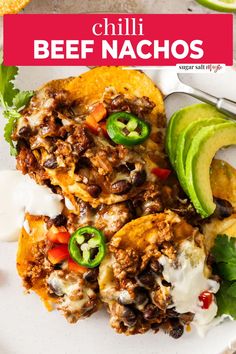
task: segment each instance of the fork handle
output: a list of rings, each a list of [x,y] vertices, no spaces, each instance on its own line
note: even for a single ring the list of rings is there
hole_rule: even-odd
[[[195,98],[196,98],[206,103],[213,105],[221,112],[229,116],[234,119],[236,119],[236,102],[223,98],[218,98],[205,92],[195,88],[193,88],[187,85],[183,85],[184,89],[183,91],[188,94]]]
[[[225,114],[230,116],[235,119],[236,119],[236,103],[228,99],[223,98],[219,98],[217,101],[217,105],[216,106],[218,110]]]

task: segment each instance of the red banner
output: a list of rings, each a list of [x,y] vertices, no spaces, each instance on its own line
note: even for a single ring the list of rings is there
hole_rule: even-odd
[[[233,59],[233,16],[229,14],[197,15],[176,15],[111,14],[92,14],[86,15],[82,14],[68,15],[21,15],[4,15],[4,65],[19,65],[23,66],[32,65],[76,65],[86,65],[90,66],[113,65],[160,66],[171,66],[183,63],[217,63],[232,65]]]

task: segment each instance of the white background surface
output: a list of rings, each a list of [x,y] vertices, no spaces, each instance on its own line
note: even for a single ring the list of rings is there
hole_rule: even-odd
[[[115,334],[108,324],[108,315],[103,310],[89,318],[73,325],[68,324],[62,316],[56,312],[48,313],[38,298],[33,294],[25,296],[15,267],[16,243],[6,244],[2,243],[0,247],[0,354],[69,354],[73,353],[86,354],[187,354],[218,354],[223,352],[225,348],[233,347],[233,340],[236,348],[236,322],[227,322],[215,328],[203,339],[199,338],[194,332],[187,333],[177,341],[161,333],[156,334],[151,333],[129,337]],[[207,74],[181,75],[184,81],[209,92],[215,94],[236,100],[236,70],[231,70],[223,74]],[[51,79],[80,74],[82,68],[50,68],[20,68],[18,84],[23,89],[34,89],[41,84]],[[2,135],[4,119],[0,118],[0,168],[4,169],[14,165],[14,161],[9,158],[8,147],[3,140]],[[194,101],[184,95],[174,95],[166,100],[167,116],[179,108],[189,104]],[[230,151],[224,152],[224,156],[236,166],[235,149],[230,149]],[[154,78],[158,72],[149,72]],[[231,349],[228,353],[232,353]]]

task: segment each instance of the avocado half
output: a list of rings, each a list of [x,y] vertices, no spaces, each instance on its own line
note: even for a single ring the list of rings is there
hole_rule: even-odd
[[[236,10],[236,5],[235,1],[229,0],[197,0],[198,3],[206,7],[216,11],[223,12],[235,12]]]
[[[178,138],[180,134],[184,131],[186,127],[188,127],[190,123],[211,118],[225,118],[225,115],[221,113],[214,107],[210,105],[204,103],[200,103],[186,107],[180,110],[173,114],[171,118],[167,128],[166,139],[166,150],[168,154],[170,160],[173,167],[175,167],[176,152],[178,148]]]
[[[187,155],[186,162],[186,177],[188,192],[188,194],[198,213],[200,213],[202,217],[207,217],[214,213],[216,205],[214,204],[210,181],[210,165],[216,153],[220,148],[232,145],[236,145],[236,124],[230,121],[225,123],[202,128],[199,131],[192,142]]]
[[[209,119],[204,119],[195,121],[189,124],[179,136],[177,142],[176,157],[175,162],[175,166],[179,181],[180,181],[182,187],[187,194],[188,194],[188,190],[186,177],[185,172],[185,164],[189,149],[193,140],[201,128],[214,125],[225,123],[225,120],[221,118],[211,118]]]

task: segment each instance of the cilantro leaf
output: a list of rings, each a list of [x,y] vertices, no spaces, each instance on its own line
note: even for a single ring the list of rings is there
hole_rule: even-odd
[[[16,155],[17,151],[14,143],[12,140],[12,133],[15,127],[17,121],[22,115],[18,112],[25,107],[34,93],[33,91],[20,91],[15,87],[13,82],[15,78],[18,73],[18,68],[13,66],[5,66],[2,61],[2,54],[0,51],[0,104],[4,109],[3,115],[8,121],[5,126],[4,131],[4,137],[6,141],[10,144],[10,151],[11,155]]]
[[[13,81],[18,73],[18,68],[14,66],[6,66],[2,63],[0,66],[0,101],[2,106],[6,109],[11,106],[12,106],[14,97],[16,96],[19,91],[19,90],[14,87]]]
[[[21,91],[16,94],[16,95],[13,99],[13,104],[14,106],[17,110],[18,111],[26,106],[31,98],[34,94],[34,92],[32,91]]]
[[[227,280],[232,281],[236,280],[236,260],[234,260],[234,262],[223,263],[219,263],[217,266],[217,268],[219,275],[223,278]]]
[[[236,298],[236,282],[232,282],[227,291],[227,294],[232,297]],[[236,302],[236,299],[235,300]]]
[[[236,319],[236,239],[230,238],[226,235],[217,235],[214,246],[212,250],[212,253],[215,259],[216,264],[215,265],[216,272],[221,276],[222,280],[221,284],[220,289],[216,295],[217,302],[218,308],[218,315],[228,314],[229,315]]]
[[[236,280],[236,244],[234,239],[230,238],[226,235],[218,235],[216,239],[215,244],[212,250],[212,253],[217,263],[216,268],[220,276],[224,279],[232,281],[232,280]]]
[[[12,133],[13,130],[17,121],[21,116],[16,110],[10,109],[12,110],[5,111],[4,114],[5,118],[9,119],[4,128],[4,137],[6,141],[10,144],[10,154],[14,156],[16,156],[17,152],[11,137]]]
[[[217,235],[217,238],[216,238],[214,247],[212,251],[213,254],[217,262],[228,262],[236,259],[236,250],[235,239],[231,238],[230,238],[226,235]]]
[[[220,289],[216,296],[217,300],[218,310],[218,315],[220,316],[224,314],[227,314],[231,316],[235,319],[236,319],[236,283],[231,284],[233,283],[226,281],[224,281],[221,285]]]

